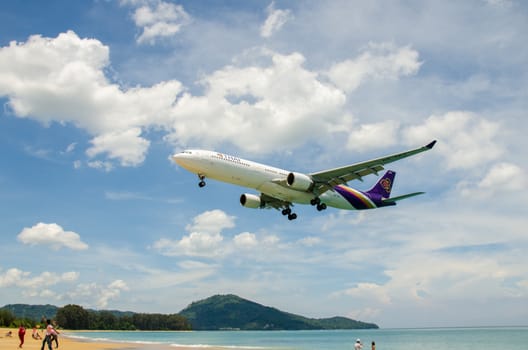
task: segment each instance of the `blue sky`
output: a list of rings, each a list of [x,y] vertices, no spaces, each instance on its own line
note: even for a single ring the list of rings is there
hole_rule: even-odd
[[[454,2],[410,1],[252,1],[211,2],[146,0],[100,1],[13,1],[0,4],[0,158],[0,216],[3,240],[0,257],[1,303],[79,304],[89,308],[174,313],[194,301],[216,294],[232,293],[279,309],[312,317],[346,316],[390,327],[525,325],[528,318],[527,153],[528,50],[525,43],[528,26],[528,10],[524,2],[500,0]],[[329,210],[320,213],[307,206],[295,207],[300,218],[290,223],[276,211],[245,209],[237,203],[241,193],[253,191],[212,181],[201,190],[196,177],[168,161],[171,154],[186,148],[213,149],[294,171],[314,172],[420,146],[436,138],[439,142],[433,151],[390,165],[397,173],[394,194],[425,190],[428,194],[401,202],[398,206],[364,212]],[[350,185],[364,190],[377,180],[374,176]]]

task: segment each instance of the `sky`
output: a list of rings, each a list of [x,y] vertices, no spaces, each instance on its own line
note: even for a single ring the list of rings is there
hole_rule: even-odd
[[[517,0],[419,1],[199,1],[139,0],[46,1],[3,1],[0,6],[0,229],[0,304],[77,304],[87,308],[176,314],[192,302],[217,294],[232,294],[289,312],[315,318],[344,316],[385,327],[488,326],[526,325],[528,319],[527,142],[528,78],[528,5]],[[211,149],[292,171],[316,172],[422,146],[433,140],[439,141],[432,151],[389,165],[397,174],[393,195],[424,190],[427,194],[399,202],[397,206],[368,211],[316,210],[310,206],[296,205],[297,221],[288,221],[278,211],[241,208],[238,196],[256,191],[210,180],[205,188],[198,188],[198,178],[170,161],[170,155],[187,148]],[[368,189],[377,179],[375,175],[348,184],[360,190]]]

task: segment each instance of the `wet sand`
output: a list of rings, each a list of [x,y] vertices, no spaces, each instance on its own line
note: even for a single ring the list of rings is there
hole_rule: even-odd
[[[61,334],[59,336],[59,349],[70,350],[72,349],[77,350],[102,350],[119,349],[142,350],[196,350],[196,347],[162,345],[153,345],[130,343],[99,342],[87,340],[81,340],[68,337],[68,331],[61,330]],[[0,328],[0,350],[14,350],[19,348],[20,341],[18,335],[18,328],[14,328],[10,329],[6,328]],[[23,349],[34,350],[40,350],[42,345],[42,340],[36,340],[31,337],[32,329],[27,329]],[[224,348],[218,347],[212,347],[208,350],[221,350]],[[8,331],[12,331],[12,337],[7,337],[6,334]],[[55,350],[55,343],[53,343],[53,349]],[[47,350],[47,345],[44,349]]]

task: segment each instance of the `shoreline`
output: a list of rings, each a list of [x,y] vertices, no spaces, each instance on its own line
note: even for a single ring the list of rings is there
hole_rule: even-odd
[[[116,349],[139,350],[167,350],[171,349],[182,350],[196,350],[196,346],[179,346],[168,344],[145,344],[129,342],[98,341],[86,338],[71,337],[67,334],[74,331],[63,330],[59,330],[59,349],[92,350],[109,350]],[[0,350],[9,350],[18,349],[20,342],[18,336],[18,328],[6,328],[0,328]],[[32,329],[26,329],[25,341],[22,349],[36,350],[40,350],[42,345],[42,340],[36,340],[32,338]],[[208,347],[207,350],[225,350],[225,348],[219,347]],[[12,337],[7,337],[6,335],[8,331],[12,331]],[[91,331],[75,331],[75,333],[89,332]],[[52,348],[55,349],[55,343]],[[43,334],[39,331],[41,335]]]

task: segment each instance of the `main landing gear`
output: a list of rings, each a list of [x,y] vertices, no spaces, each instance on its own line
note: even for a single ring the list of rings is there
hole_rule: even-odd
[[[297,214],[292,212],[291,208],[289,207],[286,208],[282,210],[282,215],[287,216],[289,221],[294,220],[297,218]]]
[[[199,174],[198,176],[200,180],[199,184],[198,184],[200,188],[204,187],[206,185],[205,180],[204,182],[205,177],[206,176],[202,175]]]
[[[314,197],[316,198],[311,199],[310,203],[312,206],[316,206],[316,209],[319,211],[325,210],[327,207],[328,206],[324,203],[321,203],[321,201],[319,197]]]

